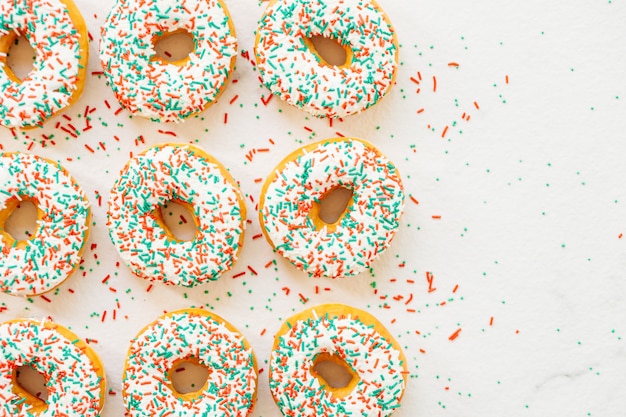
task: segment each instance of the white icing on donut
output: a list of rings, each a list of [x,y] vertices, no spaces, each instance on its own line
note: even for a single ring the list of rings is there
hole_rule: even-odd
[[[44,327],[44,323],[39,323],[32,321],[8,322],[0,325],[0,417],[33,417],[26,406],[19,406],[24,400],[13,392],[13,374],[16,368],[27,365],[44,375],[47,381],[46,387],[48,391],[47,409],[36,416],[43,417],[74,416],[79,417],[97,417],[101,406],[101,385],[102,381],[88,356],[75,346],[76,341],[69,340],[56,330]]]
[[[132,113],[158,121],[180,121],[204,109],[216,100],[229,78],[231,66],[236,58],[237,44],[233,26],[226,7],[221,0],[128,0],[117,2],[102,29],[100,48],[102,66],[115,95],[119,102]],[[182,29],[194,36],[195,48],[188,60],[180,65],[168,64],[154,59],[155,55],[152,38]]]
[[[255,50],[257,64],[264,83],[272,92],[291,104],[301,108],[316,116],[342,117],[362,111],[378,102],[392,85],[397,68],[398,50],[394,30],[385,14],[373,0],[278,0],[269,5],[259,25]],[[353,56],[348,65],[336,67],[320,62],[320,58],[309,50],[305,40],[316,36],[335,39],[352,50]]]
[[[228,329],[222,322],[213,317],[178,311],[161,318],[142,331],[131,343],[125,368],[123,387],[124,402],[131,417],[188,416],[224,417],[235,416],[246,417],[254,404],[257,383],[256,368],[252,349],[244,346],[243,335]],[[194,358],[209,369],[208,383],[196,400],[182,401],[167,384],[167,374],[180,359]]]
[[[283,414],[287,416],[337,416],[384,417],[392,414],[400,405],[400,401],[405,387],[404,370],[400,352],[374,328],[350,317],[340,318],[323,316],[319,318],[297,321],[286,334],[278,336],[278,345],[272,352],[270,359],[270,390]],[[340,399],[335,397],[323,387],[312,371],[315,357],[323,353],[336,355],[346,362],[358,375],[359,381],[351,392],[345,397]]]
[[[192,286],[216,279],[224,272],[230,269],[237,258],[244,229],[243,215],[245,211],[238,186],[224,176],[221,167],[198,154],[193,147],[185,145],[164,145],[151,148],[132,159],[122,171],[111,192],[109,203],[108,218],[109,235],[123,260],[136,275],[145,279],[161,281],[171,285]],[[154,211],[170,200],[179,201],[189,204],[198,223],[196,236],[190,241],[174,241],[157,222]]]
[[[16,246],[8,247],[4,241],[0,257],[0,290],[16,295],[34,295],[50,290],[63,282],[80,262],[80,254],[87,240],[90,214],[89,202],[83,191],[68,173],[58,165],[37,156],[18,153],[8,153],[0,155],[0,210],[5,210],[10,199],[31,199],[43,213],[43,217],[39,220],[37,229],[24,247]]]
[[[260,203],[260,216],[266,235],[277,251],[288,259],[298,268],[315,277],[338,277],[355,275],[366,269],[389,245],[398,227],[404,204],[404,193],[401,179],[394,165],[372,146],[356,139],[335,139],[319,142],[313,150],[303,148],[279,170],[268,176],[265,192]],[[316,230],[309,215],[314,204],[318,202],[331,190],[339,186],[353,191],[353,201],[333,233],[325,227]]]
[[[81,55],[89,52],[81,49],[81,36],[70,16],[66,2],[59,0],[30,0],[26,1],[0,0],[0,36],[5,36],[13,32],[25,35],[36,52],[34,68],[26,78],[20,83],[11,80],[5,70],[7,65],[5,56],[0,59],[0,122],[3,126],[20,128],[40,125],[57,112],[69,105],[73,96],[77,91],[77,84],[85,69],[80,67]]]

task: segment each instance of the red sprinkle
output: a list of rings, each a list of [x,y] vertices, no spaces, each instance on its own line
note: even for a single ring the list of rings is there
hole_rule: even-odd
[[[265,101],[264,97],[261,97],[261,100],[264,106],[268,106],[267,105],[271,100],[273,97],[274,96],[270,94],[266,100]]]
[[[175,132],[171,131],[166,131],[159,129],[158,132],[162,134],[168,135],[176,137],[178,135]]]
[[[459,335],[462,329],[460,328],[454,332],[454,333],[450,335],[448,339],[451,341],[454,341]]]

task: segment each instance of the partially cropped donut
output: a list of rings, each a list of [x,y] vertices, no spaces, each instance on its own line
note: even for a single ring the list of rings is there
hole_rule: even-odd
[[[72,0],[0,0],[0,125],[11,128],[28,128],[42,125],[46,120],[77,101],[81,94],[85,83],[89,48],[87,28],[80,12]],[[34,69],[22,81],[16,76],[7,64],[7,52],[19,35],[24,35],[35,51]]]
[[[117,2],[102,29],[100,47],[100,60],[109,83],[120,104],[134,114],[158,121],[179,122],[207,108],[216,101],[226,86],[235,64],[237,49],[234,26],[226,5],[220,0],[127,0]],[[155,56],[154,40],[185,31],[192,35],[195,48],[186,58],[173,62],[167,62]]]
[[[404,193],[402,181],[397,169],[380,151],[365,141],[349,138],[337,138],[306,145],[286,157],[267,177],[262,189],[259,211],[259,216],[263,233],[278,253],[284,256],[299,269],[314,277],[344,277],[356,275],[364,270],[388,247],[398,228],[404,205]],[[320,200],[337,188],[344,188],[352,192],[352,197],[343,213],[336,222],[330,224],[319,218]]]
[[[37,156],[16,152],[0,154],[0,291],[21,296],[36,295],[52,290],[63,282],[79,264],[89,233],[89,223],[91,216],[90,205],[84,192],[68,172],[57,163]],[[37,209],[37,228],[28,240],[15,240],[5,229],[6,221],[19,204],[25,201],[31,201]]]
[[[362,111],[376,104],[389,90],[395,81],[398,64],[398,45],[394,29],[388,17],[374,0],[272,0],[260,21],[255,44],[256,61],[263,82],[271,92],[287,102],[316,116],[343,117]],[[345,49],[347,58],[344,64],[337,66],[327,63],[315,49],[311,38],[319,36],[335,40]]]
[[[287,319],[276,335],[270,359],[269,372],[270,392],[285,417],[307,417],[324,416],[345,417],[349,416],[372,417],[388,417],[400,406],[408,377],[406,358],[400,345],[378,320],[367,312],[341,304],[327,304],[308,309]],[[345,387],[332,387],[317,370],[317,364],[324,361],[330,361],[343,366],[352,378]]]
[[[111,191],[108,207],[108,220],[109,234],[121,257],[135,275],[148,280],[189,287],[217,279],[224,272],[229,270],[237,259],[243,242],[246,208],[239,187],[223,165],[199,147],[182,144],[165,144],[152,147],[130,160],[122,170]],[[186,207],[193,215],[198,230],[191,241],[178,241],[165,224],[159,208],[171,200]]]
[[[56,417],[61,416],[71,416],[98,417],[104,405],[106,382],[105,373],[101,362],[96,352],[75,334],[66,328],[50,321],[15,320],[0,324],[0,417],[23,416]],[[16,371],[23,366],[29,366],[44,376],[48,393],[46,402],[35,396],[20,386],[16,379]]]
[[[174,416],[245,417],[250,414],[255,403],[257,391],[257,365],[253,350],[244,337],[229,323],[217,315],[198,309],[185,309],[166,314],[147,326],[132,340],[124,368],[123,385],[123,400],[130,417]],[[208,378],[205,384],[194,392],[180,393],[175,388],[171,378],[182,362],[194,362],[209,369]]]

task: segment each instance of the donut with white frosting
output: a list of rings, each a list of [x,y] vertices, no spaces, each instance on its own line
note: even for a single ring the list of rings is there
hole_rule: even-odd
[[[0,291],[21,296],[37,295],[52,290],[62,283],[78,266],[89,235],[89,223],[91,216],[90,205],[83,190],[65,169],[55,162],[33,155],[15,152],[0,154]],[[6,221],[22,201],[30,201],[37,209],[37,228],[27,240],[17,240],[5,230]]]
[[[273,247],[299,269],[314,277],[344,277],[356,275],[364,270],[388,247],[398,228],[404,205],[404,193],[402,181],[398,171],[393,164],[372,145],[361,140],[350,138],[336,138],[304,146],[288,156],[268,175],[262,189],[259,213],[263,233]],[[320,201],[329,193],[340,187],[352,191],[352,197],[342,215],[332,224],[327,223],[319,217]]]
[[[376,104],[389,90],[395,81],[398,65],[398,44],[394,29],[389,19],[375,0],[272,0],[260,21],[255,42],[255,58],[263,82],[271,92],[290,104],[300,108],[316,116],[343,117],[360,112]],[[337,41],[346,51],[346,62],[338,66],[327,63],[315,49],[311,38],[319,36]]]
[[[400,345],[378,320],[370,314],[352,307],[338,304],[327,304],[311,308],[288,318],[276,335],[269,363],[269,383],[272,396],[284,416],[291,417],[336,416],[385,417],[391,415],[400,405],[408,377],[406,359]],[[351,377],[347,385],[334,387],[318,371],[317,364],[324,361],[330,361],[345,368]]]
[[[199,147],[183,144],[165,144],[152,147],[131,159],[122,170],[110,193],[107,222],[110,238],[124,261],[134,274],[142,278],[167,284],[189,287],[217,279],[222,273],[230,269],[238,257],[243,241],[246,210],[242,195],[235,181],[222,164]],[[186,207],[193,216],[197,230],[192,240],[186,241],[176,239],[164,222],[159,207],[171,201],[178,203]]]
[[[245,417],[250,414],[256,400],[258,374],[256,360],[252,349],[244,337],[229,323],[217,315],[198,309],[185,309],[166,314],[144,328],[131,342],[124,369],[123,384],[123,401],[130,417],[174,416]],[[183,361],[198,363],[209,370],[207,382],[195,392],[179,393],[175,387],[171,377]]]
[[[0,324],[0,417],[23,416],[56,417],[60,416],[89,417],[98,417],[104,404],[106,385],[105,373],[101,362],[95,351],[76,335],[64,327],[50,321],[14,320]],[[29,366],[44,376],[48,395],[45,401],[22,388],[17,381],[16,371],[23,366]]]
[[[179,122],[207,108],[216,101],[226,86],[235,64],[237,49],[234,26],[226,5],[220,0],[127,0],[116,2],[101,30],[100,60],[109,84],[120,104],[132,113],[156,121]],[[155,56],[154,40],[185,31],[193,37],[194,48],[187,58],[169,63]]]
[[[0,0],[0,125],[11,128],[27,128],[40,126],[51,117],[72,104],[80,97],[85,83],[89,48],[87,28],[80,12],[72,0]],[[35,51],[34,69],[21,81],[7,64],[7,56],[9,49],[20,35],[24,35]]]

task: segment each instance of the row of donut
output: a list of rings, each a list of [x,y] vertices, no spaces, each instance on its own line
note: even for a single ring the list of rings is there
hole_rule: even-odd
[[[378,102],[394,84],[398,65],[398,43],[391,22],[374,0],[273,0],[267,8],[256,31],[255,58],[262,82],[274,94],[291,104],[318,116],[343,117],[365,110]],[[216,102],[228,83],[237,55],[237,42],[232,18],[222,0],[126,0],[116,2],[101,30],[100,61],[108,82],[121,105],[134,114],[158,121],[181,121],[204,110]],[[0,125],[13,128],[28,128],[42,125],[46,120],[78,100],[85,83],[89,48],[87,28],[80,12],[72,0],[30,0],[21,2],[0,0],[0,65],[5,68],[0,73]],[[28,39],[36,53],[34,69],[21,81],[5,62],[10,46],[21,33]],[[157,41],[178,33],[187,33],[193,38],[194,48],[188,57],[172,62],[163,59],[154,54]],[[313,40],[318,37],[336,39],[345,50],[346,62],[338,66],[327,63],[316,50]]]
[[[390,244],[399,226],[405,199],[402,181],[398,170],[378,149],[362,140],[351,138],[334,138],[307,145],[291,153],[267,176],[261,192],[259,215],[262,231],[273,248],[299,269],[314,277],[349,277],[364,271]],[[190,287],[215,279],[233,267],[242,246],[246,219],[246,209],[242,194],[236,182],[222,164],[199,147],[185,144],[162,144],[150,148],[132,158],[122,170],[110,193],[107,216],[109,235],[119,254],[131,271],[138,277],[171,285]],[[85,193],[66,170],[56,163],[37,156],[16,152],[0,154],[0,234],[2,238],[2,253],[0,257],[0,291],[16,295],[37,295],[52,290],[62,283],[79,264],[88,236],[91,212]],[[38,227],[29,239],[16,241],[5,229],[6,220],[21,201],[31,201],[38,209]],[[164,222],[160,207],[172,201],[187,207],[198,229],[191,240],[178,240]],[[353,192],[343,212],[334,223],[326,223],[320,216],[320,202],[338,187]]]
[[[284,416],[357,416],[385,417],[391,415],[400,405],[408,377],[406,358],[400,345],[380,322],[367,312],[339,304],[327,304],[305,310],[287,319],[275,336],[269,363],[269,389]],[[130,343],[123,372],[123,401],[130,417],[199,416],[249,416],[256,400],[258,385],[257,362],[251,346],[237,329],[220,317],[201,309],[186,309],[165,314],[145,327]],[[97,417],[104,405],[106,378],[102,363],[94,350],[70,330],[51,321],[13,320],[0,325],[0,416],[27,415]],[[190,392],[179,392],[171,376],[184,368],[184,363],[194,363],[209,370],[208,377],[203,386]],[[22,387],[17,379],[17,370],[25,365],[45,376],[47,395],[42,399]],[[331,361],[344,368],[352,377],[346,387],[333,387],[316,369],[317,363]]]

